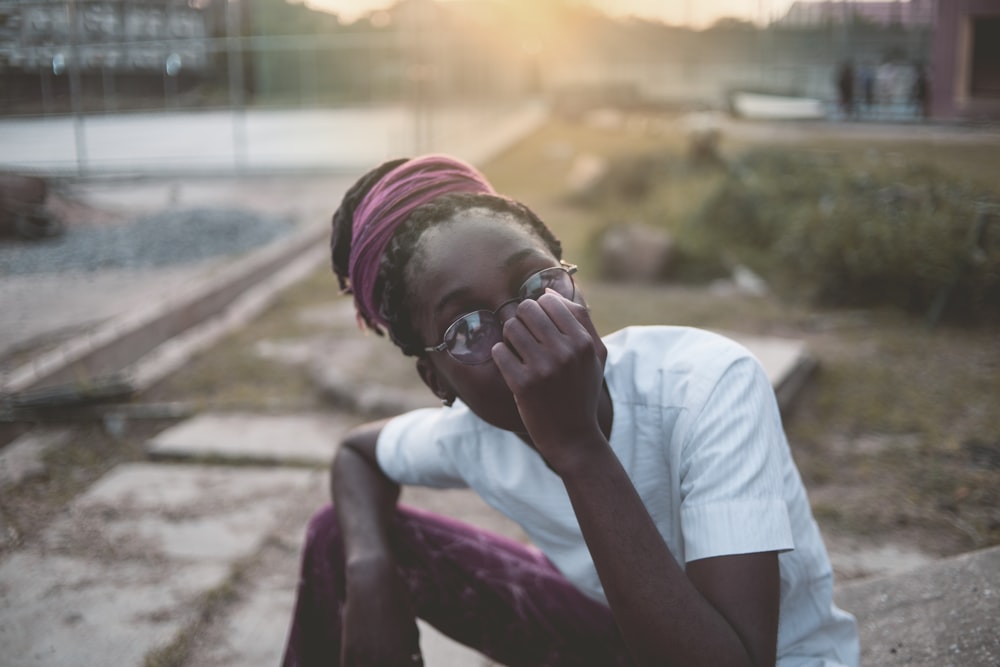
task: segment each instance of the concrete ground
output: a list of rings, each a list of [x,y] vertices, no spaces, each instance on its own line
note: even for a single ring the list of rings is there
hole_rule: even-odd
[[[194,639],[194,649],[185,666],[262,666],[279,662],[293,603],[299,552],[309,515],[328,500],[325,471],[341,435],[364,418],[350,407],[318,413],[201,413],[159,433],[147,442],[150,463],[119,465],[78,498],[39,537],[0,564],[0,646],[4,646],[5,663],[13,666],[51,664],[97,664],[112,658],[115,664],[138,664],[186,633]],[[450,515],[516,539],[527,539],[518,526],[496,513],[471,492],[406,489],[403,502]],[[310,364],[335,366],[350,374],[353,387],[378,386],[372,373],[346,361],[385,353],[385,341],[360,334],[336,356],[326,348],[312,348]],[[66,433],[31,432],[0,452],[0,471],[10,478],[30,473],[31,453],[68,445]],[[776,385],[792,373],[803,351],[800,345],[769,339],[745,339],[758,353]],[[488,665],[489,661],[423,626],[422,635],[427,665]],[[230,593],[237,599],[222,614],[205,623],[198,612],[208,598]],[[393,393],[402,407],[432,404],[427,390],[416,386]],[[325,316],[349,327],[353,312],[339,306]],[[302,358],[287,357],[288,363],[302,363]]]
[[[5,663],[15,667],[41,665],[141,664],[150,656],[167,656],[180,637],[190,639],[186,667],[261,666],[279,663],[294,600],[300,549],[309,515],[328,500],[326,468],[341,434],[367,417],[348,407],[317,412],[200,412],[147,440],[148,462],[119,465],[73,501],[38,537],[0,563],[0,639]],[[891,569],[910,566],[908,573],[853,581],[835,591],[840,604],[859,616],[867,664],[994,666],[1000,647],[993,628],[1000,615],[1000,548],[930,564],[893,562]],[[522,530],[469,492],[406,489],[402,500],[524,541]],[[364,375],[365,360],[385,349],[384,340],[358,335],[339,354],[361,360],[353,366],[322,345],[284,354],[288,363],[322,363],[342,367],[353,382],[378,387],[372,374]],[[32,473],[32,461],[42,450],[72,445],[64,430],[33,431],[0,451],[0,482]],[[421,625],[422,644],[428,666],[490,666],[489,660]],[[776,384],[793,369],[786,359],[800,348],[767,338],[763,349],[783,348],[787,355],[761,355]],[[432,405],[424,390],[412,385],[393,394],[400,406]],[[351,309],[337,306],[325,313],[332,326],[351,317]],[[214,600],[222,600],[216,613],[202,612]],[[833,553],[835,563],[851,554]],[[274,347],[261,352],[274,360]]]
[[[303,346],[274,344],[260,354],[302,364],[322,355],[325,365],[340,368],[341,376],[318,378],[325,391],[336,394],[348,380],[368,402],[319,413],[277,412],[273,414],[203,413],[158,434],[147,442],[149,461],[116,466],[66,507],[40,534],[0,560],[0,653],[4,666],[173,664],[183,648],[185,667],[260,666],[278,664],[286,637],[296,582],[299,553],[308,517],[328,499],[325,468],[340,434],[370,413],[429,403],[429,397],[417,386],[385,387],[370,376],[373,361],[384,355],[384,342],[368,336]],[[906,573],[863,579],[837,588],[837,600],[859,617],[866,664],[993,666],[1000,662],[1000,644],[995,629],[1000,623],[1000,550],[994,549],[930,564],[914,562]],[[118,205],[126,212],[178,202],[240,201],[262,206],[293,207],[302,217],[327,216],[349,179],[313,177],[292,180],[259,176],[252,178],[139,180],[121,188],[108,181],[86,183],[85,192],[97,206]],[[63,283],[65,304],[92,293],[93,305],[75,310],[60,324],[47,324],[29,335],[27,323],[61,308],[51,300],[20,311],[19,340],[94,324],[79,312],[97,319],[126,315],[133,305],[165,278],[154,274],[145,283],[135,276],[122,276],[99,290],[89,285],[76,293]],[[59,427],[33,430],[0,450],[0,491],[38,473],[42,454],[72,445],[73,434]],[[467,492],[406,490],[403,501],[460,518],[518,539],[525,539],[520,529]],[[489,666],[486,659],[422,626],[422,644],[428,666]],[[745,341],[759,354],[776,386],[793,373],[808,350],[769,339]],[[350,307],[339,306],[303,317],[326,317],[335,329],[351,317]],[[71,170],[74,158],[63,157],[49,165]],[[187,280],[211,280],[208,272],[186,275]],[[835,565],[853,554],[834,552]],[[0,122],[0,144],[7,145]]]

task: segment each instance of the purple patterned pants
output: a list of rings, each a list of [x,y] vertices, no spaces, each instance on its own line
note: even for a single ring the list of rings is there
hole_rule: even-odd
[[[578,591],[537,549],[457,522],[441,516],[399,506],[392,536],[394,554],[409,591],[417,615],[450,637],[509,667],[632,665],[609,609]],[[345,595],[343,550],[339,527],[332,505],[321,509],[309,524],[296,605],[284,661],[285,667],[335,666],[339,660],[341,613]]]

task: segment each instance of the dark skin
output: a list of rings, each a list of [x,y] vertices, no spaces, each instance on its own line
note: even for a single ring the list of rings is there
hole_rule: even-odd
[[[463,365],[442,352],[432,352],[417,361],[418,372],[434,393],[443,398],[457,396],[485,421],[518,434],[527,445],[534,448],[564,483],[611,608],[631,656],[638,665],[773,665],[775,661],[780,585],[777,554],[773,552],[708,558],[677,565],[626,473],[608,444],[614,410],[602,376],[606,352],[585,307],[551,292],[534,301],[521,302],[504,324],[504,341],[493,348],[493,361],[473,366]],[[413,614],[393,568],[386,527],[400,489],[380,472],[373,453],[381,424],[372,424],[350,435],[338,455],[333,468],[333,489],[347,549],[348,603],[345,615],[343,664],[413,664],[411,656],[417,648]],[[438,343],[445,329],[456,317],[475,309],[493,308],[509,299],[529,274],[559,264],[541,242],[524,227],[472,214],[424,234],[409,271],[414,323],[427,345]]]

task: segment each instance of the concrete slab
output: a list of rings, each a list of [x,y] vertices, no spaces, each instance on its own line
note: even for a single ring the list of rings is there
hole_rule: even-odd
[[[294,607],[297,579],[299,550],[291,548],[286,544],[267,544],[250,586],[241,593],[240,602],[232,612],[212,628],[202,633],[191,656],[185,663],[186,667],[271,667],[280,664]],[[425,664],[435,667],[488,667],[494,663],[480,654],[450,639],[425,622],[418,620],[421,647]]]
[[[160,433],[148,442],[146,447],[151,456],[177,458],[200,458],[211,457],[268,462],[300,463],[327,466],[331,461],[339,441],[349,428],[360,423],[360,419],[337,413],[323,414],[263,415],[243,413],[207,413],[185,421]]]
[[[420,635],[420,643],[425,665],[432,667],[489,667],[497,664],[479,653],[450,639],[425,622],[418,620],[418,624]]]
[[[307,524],[314,511],[328,501],[328,492],[324,484],[311,487],[308,494],[300,496],[300,503],[285,515],[285,521],[270,535],[252,561],[247,563],[234,586],[236,602],[225,614],[216,615],[199,628],[191,653],[185,663],[185,667],[271,667],[280,664],[294,607],[301,553]]]
[[[45,530],[39,539],[0,564],[0,640],[6,665],[140,665],[149,651],[165,645],[197,618],[198,598],[227,580],[234,564],[259,552],[268,535],[321,492],[326,475],[318,471],[137,464],[127,464],[114,469],[68,507],[67,511]]]
[[[177,290],[147,301],[140,307],[124,311],[109,321],[29,360],[0,378],[0,393],[15,393],[37,388],[66,384],[71,386],[86,385],[101,377],[105,377],[140,359],[151,350],[224,309],[247,290],[316,246],[326,233],[325,225],[313,224],[301,226],[297,231],[222,266],[208,274],[202,274],[199,281],[180,284]]]
[[[828,530],[823,536],[834,572],[835,580],[838,584],[899,574],[920,569],[935,562],[939,557],[914,546],[890,543],[882,543],[872,538],[865,539],[844,535]]]
[[[726,331],[718,332],[732,339],[744,346],[759,360],[773,387],[780,407],[783,411],[788,408],[816,366],[815,360],[810,354],[804,341],[783,338],[754,336]]]
[[[808,353],[805,343],[799,340],[770,337],[751,336],[729,331],[719,332],[746,347],[760,362],[773,386],[779,386],[789,375]]]
[[[19,552],[0,567],[0,643],[3,647],[3,663],[9,667],[121,665],[139,667],[149,651],[170,641],[178,630],[194,620],[198,596],[225,581],[229,569],[222,563],[189,563],[180,568],[137,562],[116,562],[103,565],[72,556],[51,556],[39,558],[37,554]]]
[[[287,521],[267,540],[258,555],[245,571],[237,590],[238,603],[225,615],[200,628],[191,654],[185,663],[186,667],[270,667],[280,662],[293,612],[299,565],[307,522],[312,513],[327,501],[327,491],[318,489],[287,516]],[[458,490],[439,492],[406,489],[403,502],[429,510],[438,511],[516,538],[524,535],[517,526],[488,507],[473,492]],[[420,620],[421,645],[426,664],[435,667],[488,667],[494,664],[478,653],[452,640]]]
[[[0,282],[0,308],[5,315],[0,321],[0,360],[47,343],[53,345],[115,316],[147,304],[152,293],[168,293],[193,283],[209,273],[218,262],[206,262],[200,264],[166,268],[137,270],[107,270],[89,273],[60,273],[19,276],[5,275]],[[0,381],[15,368],[12,363],[0,361]]]
[[[861,635],[862,664],[886,666],[905,665],[912,667],[995,667],[1000,661],[1000,546],[939,561],[901,575],[852,583],[840,587],[834,592],[837,603],[857,616]]]

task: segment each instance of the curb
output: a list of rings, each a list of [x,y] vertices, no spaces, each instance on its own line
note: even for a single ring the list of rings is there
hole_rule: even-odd
[[[278,292],[318,267],[326,253],[322,239],[329,232],[325,225],[312,225],[233,262],[195,286],[188,286],[147,307],[123,314],[38,356],[10,372],[0,386],[0,398],[14,407],[64,406],[124,397],[148,387],[184,363],[195,351],[203,349],[260,312]]]

